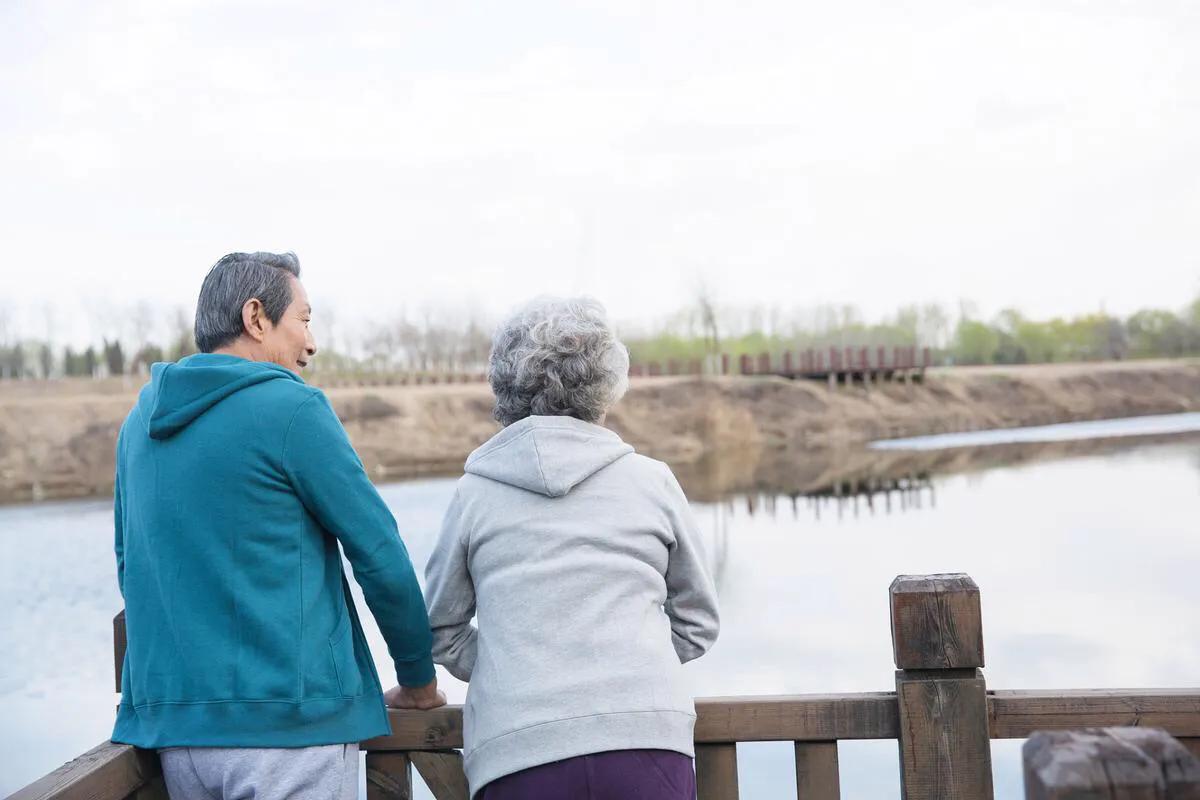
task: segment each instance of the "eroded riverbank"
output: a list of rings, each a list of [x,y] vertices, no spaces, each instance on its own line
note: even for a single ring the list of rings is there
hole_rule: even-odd
[[[775,484],[786,474],[787,490],[804,491],[859,472],[858,453],[864,443],[881,438],[1200,410],[1200,360],[930,370],[924,383],[827,388],[824,384],[769,378],[635,378],[628,395],[610,414],[608,424],[642,452],[668,461],[679,470],[689,492],[710,496],[748,484]],[[0,384],[0,503],[101,495],[111,490],[115,435],[139,388],[134,382],[57,382]],[[491,417],[491,392],[484,383],[409,387],[391,386],[328,389],[328,394],[372,476],[379,482],[430,474],[455,474],[469,452],[498,429]],[[924,460],[910,455],[896,455],[896,462]],[[936,460],[962,459],[961,455],[941,455]]]

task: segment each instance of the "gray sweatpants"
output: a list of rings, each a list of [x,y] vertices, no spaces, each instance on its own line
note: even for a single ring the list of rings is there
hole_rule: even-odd
[[[158,751],[170,800],[356,800],[358,796],[358,744],[354,743],[289,749],[265,748],[169,748]]]

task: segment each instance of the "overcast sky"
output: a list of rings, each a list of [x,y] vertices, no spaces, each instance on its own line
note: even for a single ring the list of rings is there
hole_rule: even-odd
[[[1181,305],[1200,290],[1200,5],[1194,2],[1022,0],[755,2],[219,2],[215,0],[4,0],[0,5],[0,301],[32,321],[50,301],[63,327],[82,310],[138,298],[191,306],[206,267],[228,250],[291,249],[299,253],[316,306],[381,318],[399,310],[463,305],[495,312],[539,292],[595,294],[621,319],[647,319],[682,306],[703,280],[725,304],[853,303],[875,318],[906,302],[970,298],[986,314],[1014,304],[1036,315]]]

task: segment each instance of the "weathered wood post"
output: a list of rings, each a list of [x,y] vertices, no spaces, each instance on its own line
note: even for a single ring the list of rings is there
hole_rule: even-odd
[[[900,722],[899,740],[902,800],[993,800],[986,688],[980,668],[984,666],[979,589],[969,576],[960,573],[935,575],[900,575],[890,586],[892,632]]]
[[[1137,727],[1123,727],[1034,733],[1022,747],[1026,800],[1200,800],[1200,760],[1179,742],[1162,730]]]

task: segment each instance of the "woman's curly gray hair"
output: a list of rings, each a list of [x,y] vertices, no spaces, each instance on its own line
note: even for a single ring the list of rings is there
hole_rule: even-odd
[[[626,347],[620,342],[608,321],[603,305],[590,297],[566,298],[541,297],[526,305],[501,324],[494,335],[487,376],[496,398],[494,416],[504,427],[531,415],[572,416],[588,422],[598,422],[609,408],[621,398],[628,386],[629,357]]]

